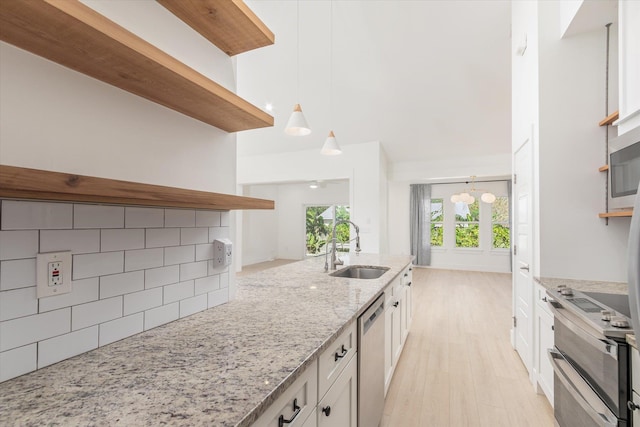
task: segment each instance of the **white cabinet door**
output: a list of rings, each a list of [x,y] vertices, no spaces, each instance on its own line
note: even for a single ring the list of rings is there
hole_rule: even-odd
[[[384,349],[385,357],[385,397],[392,377],[393,369],[393,344],[392,335],[393,325],[392,320],[394,308],[392,304],[393,298],[391,288],[388,288],[385,292],[385,351]]]
[[[403,333],[404,329],[402,325],[402,318],[404,307],[404,299],[402,289],[405,287],[401,285],[396,285],[394,288],[394,301],[391,307],[392,311],[392,333],[393,363],[394,367],[402,351],[403,337]]]
[[[317,427],[357,427],[357,357],[353,357],[331,387],[324,397],[319,403],[317,409]]]
[[[541,309],[538,309],[537,319],[538,335],[538,382],[553,407],[554,377],[553,368],[548,356],[548,349],[553,348],[554,344],[553,316]]]
[[[302,426],[303,427],[317,427],[317,410],[315,407],[314,409],[305,422]]]

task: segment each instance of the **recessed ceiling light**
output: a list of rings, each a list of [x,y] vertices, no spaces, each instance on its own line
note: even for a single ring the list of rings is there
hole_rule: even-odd
[[[274,108],[272,103],[269,102],[265,104],[265,107],[266,111],[272,112]]]

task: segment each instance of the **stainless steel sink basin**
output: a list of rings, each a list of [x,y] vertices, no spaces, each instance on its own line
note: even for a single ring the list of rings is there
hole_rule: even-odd
[[[329,276],[346,278],[365,279],[374,279],[378,278],[384,274],[385,272],[389,270],[389,267],[373,266],[366,266],[352,265],[332,273],[331,272]]]

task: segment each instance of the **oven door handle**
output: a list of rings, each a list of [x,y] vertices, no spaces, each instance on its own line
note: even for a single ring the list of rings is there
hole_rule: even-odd
[[[559,321],[566,327],[576,334],[582,339],[597,349],[602,353],[607,354],[615,360],[618,360],[618,345],[615,341],[604,338],[598,337],[579,326],[577,317],[575,320],[569,317],[570,313],[564,314],[568,311],[562,308],[562,305],[555,301],[549,300],[548,302],[549,306],[553,313],[555,318]]]
[[[567,390],[580,405],[585,412],[589,415],[598,426],[603,427],[618,427],[618,422],[616,416],[612,413],[595,393],[584,379],[579,375],[562,354],[554,349],[548,349],[548,355],[557,378],[559,379]]]

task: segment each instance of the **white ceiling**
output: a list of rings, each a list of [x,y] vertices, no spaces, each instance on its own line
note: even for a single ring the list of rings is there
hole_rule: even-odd
[[[334,130],[340,145],[380,140],[391,162],[416,161],[431,161],[459,156],[474,156],[510,153],[511,128],[510,1],[466,1],[318,0],[285,1],[247,0],[249,6],[277,36],[275,45],[238,55],[238,94],[263,109],[267,102],[274,104],[275,127],[238,133],[238,155],[243,156],[299,150],[320,149],[330,129]],[[284,134],[283,130],[294,104],[299,101],[313,131],[308,137],[292,137]],[[299,95],[297,90],[296,6],[300,15]]]

